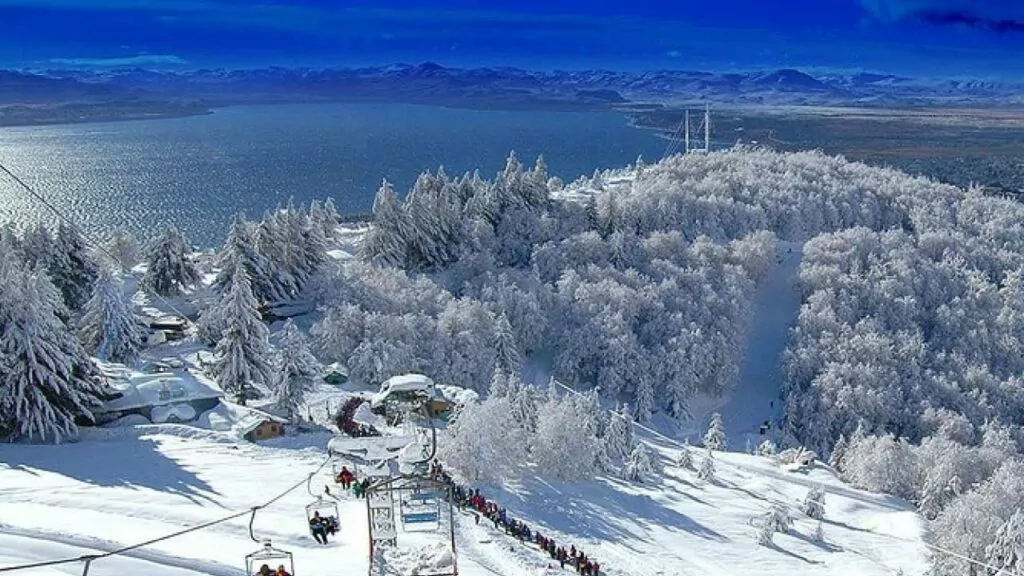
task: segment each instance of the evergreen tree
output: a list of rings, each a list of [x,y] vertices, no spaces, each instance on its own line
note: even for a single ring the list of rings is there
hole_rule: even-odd
[[[522,367],[520,355],[515,340],[515,335],[506,315],[500,314],[495,324],[494,347],[497,354],[496,362],[498,367],[506,374],[520,374]]]
[[[314,391],[320,376],[321,368],[315,357],[310,353],[308,344],[304,336],[295,325],[290,318],[285,324],[282,333],[274,384],[277,405],[287,413],[290,419],[300,413],[300,409],[305,403],[305,394]]]
[[[985,549],[985,559],[986,563],[1000,570],[995,576],[1017,574],[1020,568],[1024,568],[1024,512],[1018,507],[1006,522],[1001,525],[996,532],[994,540]]]
[[[500,368],[496,366],[491,381],[489,389],[488,397],[505,398],[509,398],[511,390],[509,382],[509,378]]]
[[[691,451],[688,446],[684,445],[681,449],[676,461],[677,466],[686,469],[694,469],[693,460]]]
[[[607,466],[619,466],[634,449],[636,444],[633,429],[632,418],[628,404],[614,412],[609,422],[604,436],[602,440],[602,462]]]
[[[62,222],[59,227],[52,255],[47,267],[50,278],[61,293],[65,305],[72,311],[80,310],[89,298],[99,270],[99,266],[89,251],[84,240],[77,229]]]
[[[820,485],[810,488],[804,500],[802,508],[803,512],[810,518],[818,520],[823,520],[825,513],[824,505],[825,497],[825,491]]]
[[[26,230],[22,243],[22,250],[25,262],[27,268],[32,269],[38,267],[47,268],[54,255],[56,241],[53,237],[49,228],[40,224],[32,228]]]
[[[140,324],[124,294],[122,283],[107,270],[102,268],[91,298],[85,305],[84,312],[80,322],[79,338],[87,351],[101,359],[126,364],[130,364],[136,360],[143,343],[143,334]]]
[[[333,198],[327,197],[323,203],[319,212],[319,217],[315,220],[321,224],[324,239],[329,243],[335,242],[338,237],[338,226],[341,222],[341,217],[336,208]]]
[[[515,391],[514,397],[510,397],[513,420],[519,423],[522,428],[531,434],[537,430],[538,413],[537,398],[538,392],[534,386],[523,383],[514,375],[509,375],[509,389]]]
[[[714,458],[712,450],[709,448],[706,452],[704,459],[702,460],[700,468],[697,475],[700,480],[708,482],[713,480],[715,475],[715,469]]]
[[[626,463],[623,469],[623,476],[625,479],[641,483],[653,477],[655,473],[655,466],[651,455],[646,447],[642,443],[638,443],[632,450]]]
[[[722,451],[726,449],[727,445],[725,430],[721,414],[717,412],[712,414],[710,425],[708,430],[703,438],[703,445],[711,450]]]
[[[771,456],[776,454],[777,448],[774,442],[770,440],[766,440],[760,444],[757,449],[757,454],[763,456]]]
[[[848,443],[845,435],[841,435],[839,439],[835,444],[832,449],[828,463],[834,470],[841,473],[844,468],[844,461],[848,447]]]
[[[782,505],[777,503],[772,505],[770,509],[754,523],[759,528],[758,537],[758,543],[766,546],[772,544],[774,532],[785,532],[792,528],[793,521],[792,517],[787,509]]]
[[[234,394],[241,403],[256,393],[254,386],[258,384],[268,384],[271,380],[271,367],[268,360],[269,350],[267,327],[262,323],[248,277],[243,265],[236,265],[234,277],[231,282],[231,291],[225,295],[223,301],[226,329],[215,350],[216,358],[213,365],[213,372],[222,389],[227,393]]]
[[[200,277],[195,265],[188,256],[188,245],[183,235],[177,228],[170,226],[165,229],[162,235],[149,245],[146,251],[146,257],[147,269],[142,281],[149,288],[156,293],[163,296],[176,296],[199,283]]]
[[[286,269],[281,269],[282,263],[277,263],[274,267],[258,249],[257,243],[256,228],[240,213],[235,216],[223,249],[218,255],[216,265],[220,270],[213,284],[214,290],[221,294],[229,293],[232,288],[231,282],[237,275],[237,271],[240,267],[244,272],[253,295],[258,303],[278,302],[287,298],[289,293],[283,287],[287,284],[281,281],[281,277],[288,274]]]
[[[90,359],[61,318],[67,314],[59,292],[46,276],[38,271],[30,273],[8,262],[1,267],[0,284],[0,363],[0,437],[61,442],[77,434],[77,421],[92,420],[92,410],[99,405],[103,390]]]
[[[637,383],[635,398],[636,404],[636,413],[637,421],[643,424],[649,424],[653,415],[655,403],[653,386],[650,379],[642,375]]]
[[[409,222],[395,191],[391,184],[385,179],[376,195],[373,206],[373,225],[366,235],[361,250],[362,260],[378,265],[400,268],[406,265],[407,244],[410,238]]]

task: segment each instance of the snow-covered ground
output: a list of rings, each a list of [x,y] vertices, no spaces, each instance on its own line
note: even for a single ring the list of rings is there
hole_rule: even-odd
[[[846,488],[825,468],[802,473],[787,473],[765,458],[723,453],[718,459],[719,479],[713,484],[700,483],[693,472],[670,467],[660,483],[645,488],[604,478],[587,485],[559,486],[536,480],[495,496],[517,517],[564,543],[574,543],[600,562],[608,575],[640,576],[664,574],[719,576],[789,574],[887,576],[902,568],[908,576],[924,573],[923,523],[908,505],[897,500]],[[176,425],[109,430],[68,446],[0,445],[0,566],[83,555],[127,545],[242,511],[266,501],[302,479],[325,460],[326,433],[284,438],[258,445],[235,441],[230,435]],[[328,547],[316,544],[306,531],[305,506],[313,500],[304,485],[256,516],[255,535],[293,552],[298,575],[362,574],[368,569],[366,503],[346,495],[340,507],[341,533]],[[260,547],[249,538],[247,516],[93,564],[92,576],[215,574],[241,575],[244,556]],[[456,521],[460,574],[536,575],[548,572],[549,559],[532,548],[518,543],[461,513]],[[812,542],[813,521],[800,518],[791,534],[776,536],[776,549],[757,546],[750,520],[777,500],[796,505],[817,482],[827,487],[825,543]],[[81,565],[76,563],[30,572],[34,574],[81,574]],[[329,465],[312,480],[312,492],[319,492],[331,481]]]

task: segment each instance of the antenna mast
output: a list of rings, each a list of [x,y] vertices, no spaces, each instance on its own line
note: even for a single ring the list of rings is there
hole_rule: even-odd
[[[684,116],[685,132],[685,153],[690,153],[690,131],[689,110],[687,109]]]
[[[704,124],[705,132],[704,136],[705,138],[705,143],[704,148],[705,152],[710,152],[710,107],[709,103],[706,103],[705,108],[705,113]]]

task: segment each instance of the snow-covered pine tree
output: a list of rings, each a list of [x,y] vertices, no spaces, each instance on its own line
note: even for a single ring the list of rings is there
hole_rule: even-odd
[[[677,458],[676,463],[680,468],[692,470],[694,467],[692,453],[688,445],[684,445],[681,449]]]
[[[261,320],[248,278],[243,265],[235,265],[235,277],[231,280],[231,290],[223,302],[226,328],[215,349],[216,359],[213,364],[213,372],[222,389],[227,393],[233,394],[242,403],[256,392],[253,387],[258,384],[265,385],[271,381],[271,368],[268,358],[269,353],[268,330]]]
[[[491,381],[488,394],[488,397],[504,398],[508,398],[510,394],[509,377],[500,368],[496,366]]]
[[[289,237],[288,222],[289,214],[279,206],[274,210],[266,212],[261,221],[252,228],[254,235],[256,250],[265,262],[266,269],[272,272],[274,282],[281,287],[284,292],[289,294],[297,292],[300,280],[296,275],[296,269],[293,263],[297,260],[295,253],[301,248],[293,243],[293,239]],[[290,204],[288,210],[295,209]]]
[[[67,316],[61,296],[47,276],[39,271],[29,272],[10,262],[5,262],[0,269],[4,272],[0,279],[0,369],[0,437],[61,442],[77,434],[77,419],[92,420],[92,410],[99,405],[103,390],[90,359],[61,318]]]
[[[373,206],[373,219],[372,226],[366,235],[361,250],[362,260],[378,265],[399,268],[405,266],[407,259],[408,242],[410,238],[409,220],[392,185],[385,179],[376,195]]]
[[[830,467],[831,467],[838,472],[842,472],[844,468],[844,461],[848,447],[848,443],[845,435],[841,435],[838,441],[834,445],[831,451],[828,463]]]
[[[698,479],[707,482],[709,482],[713,480],[715,476],[715,466],[713,453],[711,449],[707,449],[697,474]]]
[[[496,361],[497,367],[506,374],[520,374],[522,367],[520,355],[515,340],[515,335],[506,315],[500,314],[495,323],[495,331],[493,344],[497,355]]]
[[[53,257],[55,246],[55,240],[49,228],[41,224],[40,224],[26,230],[22,242],[22,250],[27,268],[32,269],[39,267],[46,268]]]
[[[597,439],[603,438],[608,425],[607,416],[601,405],[598,388],[592,388],[584,392],[573,396],[572,398],[578,417]]]
[[[79,338],[86,350],[100,359],[126,364],[131,364],[136,360],[143,343],[143,334],[140,324],[124,294],[122,282],[110,273],[108,269],[102,268],[97,279],[92,296],[85,304],[84,313],[80,321]]]
[[[329,244],[334,243],[338,237],[338,227],[341,222],[341,217],[332,198],[328,196],[322,204],[319,212],[319,216],[316,220],[320,225],[322,229],[324,239]]]
[[[52,257],[49,261],[47,267],[50,278],[61,294],[65,304],[72,311],[80,310],[90,296],[100,267],[91,254],[84,240],[77,229],[62,222],[58,229]]]
[[[289,275],[283,263],[271,263],[258,249],[256,227],[245,219],[244,215],[240,213],[235,215],[233,222],[224,246],[217,256],[218,274],[213,284],[214,290],[223,295],[231,291],[231,283],[239,266],[243,269],[253,295],[258,303],[276,302],[288,298],[287,284],[281,280]]]
[[[820,520],[824,519],[825,511],[824,505],[825,501],[825,492],[823,487],[819,486],[814,486],[809,489],[802,505],[802,512],[812,519]]]
[[[703,445],[711,450],[722,451],[726,449],[727,443],[724,425],[721,414],[715,411],[712,415],[708,431],[703,438]]]
[[[1013,513],[1008,520],[1001,525],[996,532],[994,540],[985,549],[985,557],[986,563],[1000,570],[995,576],[1018,573],[1020,568],[1024,568],[1024,513],[1019,507]]]
[[[146,252],[147,269],[142,281],[148,288],[162,296],[177,296],[189,288],[198,284],[200,279],[198,271],[188,255],[188,245],[185,238],[177,228],[170,226],[148,246]]]
[[[770,440],[766,440],[758,446],[756,451],[757,455],[764,456],[771,456],[777,453],[777,448],[774,442]]]
[[[602,461],[606,466],[618,466],[622,464],[627,456],[632,452],[636,444],[633,430],[632,417],[627,404],[615,411],[610,419],[601,444],[602,452]]]
[[[782,504],[776,503],[771,506],[769,510],[755,521],[755,525],[759,528],[758,535],[758,543],[765,546],[772,544],[774,532],[786,532],[792,528],[793,523],[793,519],[788,509]]]
[[[300,409],[305,403],[305,394],[313,391],[320,376],[321,368],[315,357],[311,353],[306,339],[290,318],[283,327],[274,378],[275,397],[277,405],[288,414],[288,418],[294,418],[300,413]]]
[[[654,410],[655,405],[654,390],[651,379],[642,374],[636,385],[635,402],[636,400],[636,418],[639,423],[644,424],[650,423]]]
[[[642,483],[652,478],[656,472],[652,457],[645,445],[638,442],[631,452],[622,472],[624,478],[628,480]]]
[[[823,530],[823,522],[819,520],[816,524],[815,529],[811,536],[812,540],[820,543],[825,541],[825,538]]]
[[[536,387],[522,382],[514,375],[509,375],[509,389],[515,391],[515,396],[510,398],[512,416],[514,421],[518,422],[520,427],[530,433],[535,432],[537,428],[538,414],[538,400],[539,392]]]

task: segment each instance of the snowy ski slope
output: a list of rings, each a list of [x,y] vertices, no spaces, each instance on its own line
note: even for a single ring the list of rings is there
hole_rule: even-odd
[[[604,478],[584,486],[556,486],[537,479],[495,495],[515,516],[566,543],[573,542],[602,563],[606,574],[632,576],[667,574],[713,576],[793,574],[883,576],[902,568],[907,575],[922,574],[926,566],[922,521],[907,504],[889,497],[868,494],[842,486],[825,468],[802,473],[785,472],[766,458],[724,453],[718,458],[719,478],[713,485],[700,483],[693,472],[669,467],[661,484],[643,488]],[[116,432],[106,439],[61,446],[0,445],[0,567],[102,551],[152,538],[241,511],[273,497],[323,462],[327,435],[301,436],[262,446],[236,442],[226,435],[174,425]],[[347,496],[341,507],[342,534],[327,546],[317,545],[306,531],[304,506],[312,500],[304,486],[256,515],[255,534],[293,552],[298,575],[364,574],[369,566],[365,503]],[[245,517],[93,564],[91,576],[242,575],[243,556],[259,547],[249,537]],[[476,525],[468,515],[457,516],[460,574],[500,574],[505,576],[570,573],[548,568],[548,559],[531,548],[513,542],[484,523]],[[810,486],[820,482],[827,486],[825,543],[812,542],[813,521],[798,519],[793,534],[776,536],[776,549],[757,546],[749,520],[775,501],[798,504]],[[33,570],[25,574],[81,574],[80,563]],[[329,467],[312,482],[316,493],[329,481]]]

